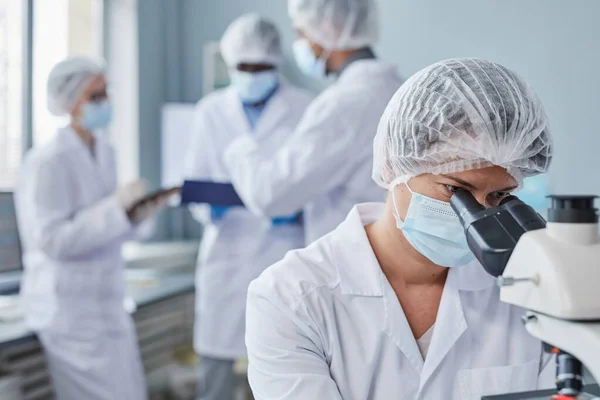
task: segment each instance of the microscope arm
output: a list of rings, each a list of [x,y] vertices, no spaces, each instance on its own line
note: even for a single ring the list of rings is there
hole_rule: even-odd
[[[524,319],[526,328],[530,334],[548,344],[556,347],[571,354],[582,362],[596,382],[600,382],[600,323],[582,322],[575,322],[554,318],[534,312],[528,312]],[[584,378],[586,384],[593,383],[586,379]]]

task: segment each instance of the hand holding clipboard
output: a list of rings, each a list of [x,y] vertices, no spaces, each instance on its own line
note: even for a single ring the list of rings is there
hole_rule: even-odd
[[[181,189],[178,187],[172,187],[174,188],[161,189],[143,197],[136,202],[126,211],[129,219],[134,223],[138,223],[153,216],[165,207],[171,197],[179,193]]]
[[[211,212],[217,208],[237,206],[240,207],[245,207],[244,203],[235,190],[232,184],[228,183],[219,183],[207,181],[193,181],[185,180],[181,190],[181,205],[199,203],[211,204]],[[300,211],[291,215],[272,218],[273,225],[302,224],[302,212]]]

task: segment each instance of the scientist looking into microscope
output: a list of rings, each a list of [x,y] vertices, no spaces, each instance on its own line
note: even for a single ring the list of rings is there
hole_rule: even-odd
[[[413,75],[395,94],[382,117],[374,141],[373,180],[389,192],[385,204],[371,203],[357,205],[337,229],[304,249],[290,252],[283,260],[267,269],[249,288],[246,341],[249,355],[249,380],[256,400],[353,399],[388,400],[392,398],[478,400],[484,395],[531,390],[553,386],[554,366],[551,357],[543,353],[542,343],[527,332],[521,321],[523,310],[500,301],[498,286],[475,259],[467,245],[463,229],[448,201],[457,190],[468,190],[483,206],[492,207],[521,186],[524,177],[546,173],[552,158],[552,143],[546,115],[536,93],[512,71],[502,65],[479,59],[453,59],[434,64]]]

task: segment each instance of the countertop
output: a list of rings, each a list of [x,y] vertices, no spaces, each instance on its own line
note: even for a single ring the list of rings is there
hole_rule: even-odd
[[[168,298],[174,296],[194,291],[194,274],[190,272],[186,273],[179,272],[171,273],[152,270],[142,270],[145,276],[141,278],[137,270],[134,274],[128,274],[127,293],[128,303],[127,307],[130,312],[134,312],[134,310]],[[0,348],[31,339],[35,336],[25,325],[24,320],[21,319],[13,322],[0,322]]]
[[[193,272],[172,271],[174,269],[184,267],[193,267],[196,257],[199,242],[172,242],[167,243],[127,244],[124,248],[124,256],[128,268],[126,272],[127,288],[126,308],[131,312],[139,308],[170,297],[193,291],[195,286]],[[0,348],[12,345],[19,342],[33,339],[35,335],[25,326],[24,321],[20,319],[12,322],[0,322]],[[0,294],[17,293],[22,273],[17,271],[0,274]]]
[[[199,245],[198,241],[182,241],[178,242],[168,242],[138,243],[134,242],[126,243],[123,247],[123,255],[128,269],[174,269],[184,267],[190,267],[195,265]],[[12,271],[8,272],[0,273],[0,294],[10,294],[17,293],[19,288],[22,271]]]

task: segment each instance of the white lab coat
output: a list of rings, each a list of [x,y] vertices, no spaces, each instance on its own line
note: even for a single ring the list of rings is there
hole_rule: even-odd
[[[554,368],[549,357],[543,354],[541,342],[527,333],[520,319],[523,310],[499,301],[499,289],[476,261],[467,266],[450,270],[444,289],[428,353],[424,362],[396,295],[379,266],[363,227],[377,218],[383,210],[383,203],[358,205],[336,230],[304,249],[288,253],[285,259],[267,269],[249,288],[246,337],[249,359],[249,379],[256,400],[354,399],[367,400],[435,400],[440,399],[479,400],[482,395],[507,392],[535,390],[539,383],[546,388],[552,386]]]
[[[343,220],[354,204],[371,201],[381,201],[385,193],[372,181],[372,144],[380,118],[387,104],[401,83],[394,66],[378,60],[358,60],[349,65],[342,73],[338,80],[311,103],[297,128],[285,143],[273,157],[263,156],[252,135],[242,135],[227,148],[224,157],[232,182],[246,206],[259,215],[285,215],[303,207],[307,244],[335,228]]]
[[[259,217],[242,207],[230,208],[221,221],[211,221],[209,208],[206,204],[201,210],[192,209],[194,216],[205,226],[199,254],[196,283],[197,295],[195,334],[195,349],[199,354],[216,358],[233,359],[247,355],[244,343],[245,321],[245,303],[248,284],[268,266],[282,258],[287,251],[303,246],[304,241],[303,228],[300,224],[273,226],[269,218]],[[230,176],[221,158],[223,151],[232,141],[251,130],[237,93],[230,87],[211,94],[201,100],[197,106],[190,147],[186,164],[186,175],[188,179],[230,182]],[[266,157],[271,157],[295,128],[311,98],[306,92],[284,83],[268,102],[259,119],[252,134],[261,154]],[[300,207],[287,214],[298,211]]]
[[[123,271],[124,263],[121,253],[121,245],[127,239],[132,237],[133,229],[124,211],[113,194],[116,188],[116,172],[114,155],[111,146],[103,137],[97,137],[93,157],[89,149],[70,127],[60,130],[52,142],[29,153],[22,168],[15,197],[17,213],[23,250],[24,274],[21,291],[28,326],[37,332],[45,349],[56,394],[60,400],[143,400],[147,397],[140,357],[133,323],[123,306],[125,284]]]

